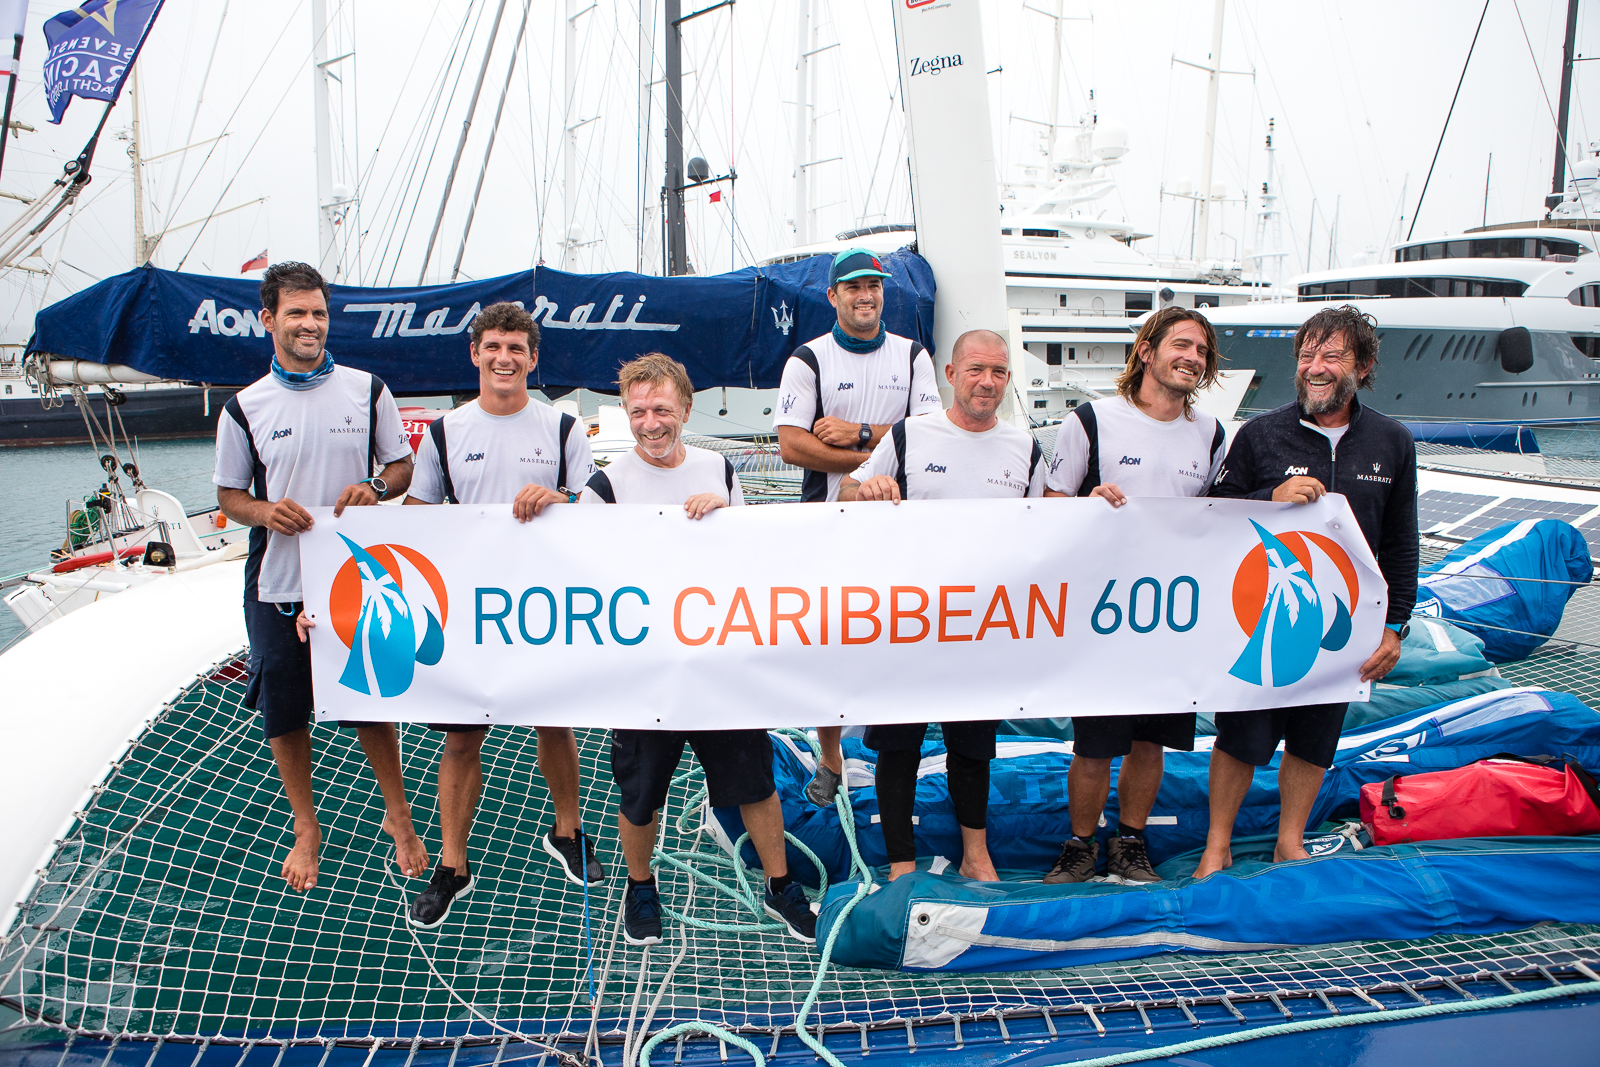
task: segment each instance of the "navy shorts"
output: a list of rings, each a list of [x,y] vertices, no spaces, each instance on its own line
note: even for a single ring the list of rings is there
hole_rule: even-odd
[[[1348,703],[1336,703],[1251,711],[1219,713],[1215,716],[1217,731],[1215,747],[1242,762],[1256,766],[1264,766],[1270,763],[1280,741],[1285,743],[1286,752],[1312,765],[1326,769],[1330,767],[1334,759]]]
[[[996,754],[995,740],[999,724],[998,720],[941,723],[946,749],[974,760],[992,760]],[[867,726],[863,740],[865,746],[880,752],[893,751],[918,751],[925,737],[928,723]]]
[[[299,641],[295,620],[301,609],[299,603],[282,605],[246,599],[243,607],[250,650],[247,689],[242,706],[260,712],[265,738],[269,740],[309,727],[314,707],[309,645]],[[282,614],[280,607],[290,612]]]
[[[265,737],[268,741],[310,726],[313,719],[314,705],[309,644],[299,641],[295,620],[302,608],[302,603],[282,604],[246,600],[244,606],[247,635],[250,649],[247,686],[243,706],[260,712]],[[354,728],[380,724],[366,721],[339,721],[338,726]]]
[[[667,800],[669,789],[687,741],[704,770],[712,807],[731,807],[762,802],[775,794],[772,741],[765,729],[666,731],[613,729],[611,759],[614,780],[619,788],[621,813],[633,826],[647,826]]]
[[[1196,725],[1196,713],[1182,713],[1129,715],[1125,716],[1076,716],[1072,717],[1074,754],[1089,759],[1109,759],[1126,756],[1131,752],[1133,742],[1142,741],[1181,751],[1193,751]]]

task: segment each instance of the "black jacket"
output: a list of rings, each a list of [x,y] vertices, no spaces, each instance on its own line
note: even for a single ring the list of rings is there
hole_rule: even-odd
[[[1329,439],[1314,428],[1295,402],[1251,418],[1239,428],[1210,496],[1270,500],[1275,487],[1297,474],[1316,478],[1330,492],[1344,495],[1372,550],[1388,586],[1387,623],[1405,623],[1415,604],[1419,555],[1415,441],[1404,425],[1378,412],[1366,410],[1357,399],[1352,405],[1350,425],[1339,443],[1336,456]]]

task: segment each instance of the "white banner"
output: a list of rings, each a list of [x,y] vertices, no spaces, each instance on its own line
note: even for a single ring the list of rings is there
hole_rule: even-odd
[[[1358,669],[1379,644],[1387,589],[1343,497],[1331,495],[1311,506],[1205,499],[1134,499],[1118,510],[1096,499],[779,505],[722,509],[695,523],[676,506],[553,506],[529,524],[517,523],[508,505],[350,508],[339,519],[322,507],[300,541],[319,718],[691,729],[1237,710],[1368,699]]]

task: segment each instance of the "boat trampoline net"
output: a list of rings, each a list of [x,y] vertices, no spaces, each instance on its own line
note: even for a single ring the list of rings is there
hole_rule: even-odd
[[[0,947],[0,998],[28,1021],[87,1035],[193,1041],[375,1042],[400,1048],[454,1040],[474,1045],[526,1040],[555,1043],[567,1056],[633,1062],[644,1035],[690,1019],[769,1036],[791,1030],[819,966],[817,952],[768,928],[737,900],[672,866],[658,869],[664,902],[711,929],[669,920],[663,945],[631,948],[620,939],[621,867],[605,730],[579,730],[585,820],[610,877],[588,894],[559,876],[538,842],[553,813],[537,764],[533,729],[492,729],[484,747],[485,789],[471,843],[476,885],[437,932],[413,931],[403,917],[422,880],[402,882],[392,865],[381,797],[353,731],[314,727],[318,800],[325,836],[319,885],[304,897],[287,890],[277,871],[291,842],[290,813],[255,715],[243,706],[241,659],[200,677],[154,719],[108,773],[47,862]],[[1571,967],[1600,957],[1600,928],[1549,924],[1518,932],[1409,942],[1369,942],[1230,956],[1168,956],[1111,965],[1021,974],[932,976],[829,967],[806,1026],[875,1028],[956,1019],[1210,999],[1429,985],[1495,972]],[[664,817],[663,851],[707,857],[695,868],[724,883],[733,878],[698,811],[699,770],[687,752]],[[437,854],[435,774],[442,735],[408,725],[400,732],[407,782],[419,830]]]

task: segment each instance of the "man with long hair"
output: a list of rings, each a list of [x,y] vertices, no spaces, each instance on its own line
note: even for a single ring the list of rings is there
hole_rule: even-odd
[[[1201,313],[1181,307],[1168,307],[1150,316],[1141,328],[1118,384],[1118,395],[1078,406],[1060,427],[1045,496],[1094,496],[1118,508],[1130,497],[1205,495],[1221,466],[1225,436],[1218,419],[1194,409],[1195,395],[1216,381],[1219,360],[1214,331]],[[1096,875],[1099,850],[1096,832],[1110,793],[1112,760],[1122,759],[1117,778],[1118,824],[1108,841],[1106,867],[1109,879],[1131,883],[1159,882],[1146,853],[1145,825],[1164,776],[1164,749],[1193,750],[1196,716],[1192,711],[1163,714],[1073,716],[1074,752],[1068,775],[1071,834],[1044,880],[1048,884],[1085,882]]]
[[[1415,599],[1419,558],[1415,444],[1410,432],[1400,423],[1360,404],[1356,393],[1371,386],[1379,357],[1375,321],[1352,305],[1320,310],[1307,319],[1294,338],[1297,401],[1253,418],[1238,430],[1211,496],[1310,504],[1329,492],[1344,494],[1388,586],[1387,623],[1380,644],[1361,668],[1362,682],[1381,680],[1395,665]],[[1280,812],[1274,862],[1307,858],[1302,836],[1325,772],[1334,758],[1347,704],[1335,703],[1219,714],[1209,773],[1210,823],[1206,846],[1195,877],[1204,877],[1231,865],[1231,830],[1257,767],[1269,765],[1281,740],[1285,749],[1278,773]]]

